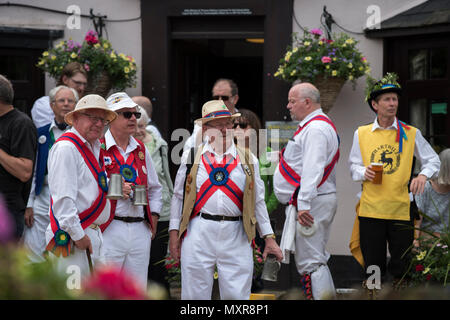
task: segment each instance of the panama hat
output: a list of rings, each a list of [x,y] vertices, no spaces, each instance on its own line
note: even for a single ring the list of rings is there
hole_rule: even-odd
[[[120,92],[112,94],[108,97],[106,101],[107,105],[112,111],[116,111],[125,108],[130,108],[139,107],[139,105],[134,102],[125,92]]]
[[[194,121],[200,125],[216,119],[229,118],[233,119],[241,116],[241,114],[239,113],[232,114],[226,106],[223,100],[212,100],[205,103],[202,108],[202,117]]]
[[[73,118],[74,114],[81,111],[90,110],[102,110],[106,112],[106,119],[110,122],[114,120],[118,115],[108,107],[105,99],[99,95],[95,94],[89,94],[80,99],[76,105],[74,110],[70,112],[65,115],[64,119],[67,124],[72,125],[73,123]]]
[[[394,73],[387,73],[383,78],[376,82],[369,85],[367,92],[366,100],[368,103],[370,108],[375,112],[377,111],[372,108],[372,101],[382,94],[389,93],[395,93],[400,97],[402,90],[400,85],[397,81],[398,76]]]

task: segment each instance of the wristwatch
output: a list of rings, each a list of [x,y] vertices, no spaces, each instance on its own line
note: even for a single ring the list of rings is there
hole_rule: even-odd
[[[265,234],[264,239],[266,239],[271,238],[276,239],[276,237],[274,233],[266,235]]]

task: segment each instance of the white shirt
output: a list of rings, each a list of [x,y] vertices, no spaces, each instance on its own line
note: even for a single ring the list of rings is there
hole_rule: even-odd
[[[47,197],[49,193],[48,190],[48,180],[45,176],[41,191],[41,192],[37,197],[35,193],[36,183],[36,174],[37,160],[35,164],[35,169],[33,175],[31,187],[30,194],[28,199],[27,208],[32,207],[33,209],[36,199],[40,205],[38,205],[34,208],[35,214],[48,214],[48,208],[51,200]],[[49,132],[53,132],[53,135],[56,141],[64,132],[57,127],[54,120],[53,120],[49,128]],[[46,207],[45,211],[36,210],[36,208],[42,208]],[[38,143],[42,143],[39,141],[38,139]]]
[[[264,199],[264,184],[259,175],[259,170],[258,161],[252,153],[252,160],[254,165],[255,177],[255,215],[257,222],[258,231],[261,236],[272,234],[273,232]],[[175,179],[174,192],[171,204],[171,213],[169,230],[179,230],[182,213],[183,198],[186,170],[186,161],[189,155],[190,149],[183,153],[182,161]],[[241,216],[242,212],[229,197],[218,188],[214,193],[206,202],[201,211],[202,212],[214,215],[235,216]],[[240,162],[231,172],[229,177],[243,192],[245,185],[246,176]],[[201,154],[208,152],[213,154],[218,162],[222,160],[224,155],[230,155],[235,159],[237,155],[237,150],[233,143],[222,156],[216,154],[210,144],[205,144]],[[209,179],[209,175],[202,161],[200,161],[196,179],[197,194],[204,182]]]
[[[414,156],[421,161],[421,170],[420,174],[424,175],[428,178],[432,177],[440,168],[440,162],[439,157],[428,142],[423,137],[419,129],[417,129],[416,132],[415,141]],[[364,181],[365,179],[364,175],[366,169],[363,162],[359,143],[358,130],[354,131],[353,144],[349,155],[348,162],[350,166],[350,170],[351,176],[354,181]],[[397,121],[394,120],[393,124],[385,129],[379,126],[377,118],[374,121],[371,131],[380,130],[398,130]]]
[[[325,182],[318,189],[317,187],[322,179],[325,167],[330,164],[338,149],[339,145],[338,139],[335,131],[331,125],[324,121],[312,121],[298,134],[287,143],[284,153],[284,158],[287,163],[301,178],[301,183],[297,201],[297,206],[298,210],[310,210],[311,206],[311,202],[317,195],[335,193],[336,191],[336,165],[333,169]],[[287,203],[296,189],[287,182],[281,174],[278,165],[274,174],[274,190],[278,199],[282,202]],[[303,126],[307,122],[314,117],[320,115],[326,116],[321,109],[317,109],[305,117],[298,125]]]
[[[148,198],[151,212],[160,213],[162,208],[162,187],[160,184],[149,153],[146,147],[145,150],[145,156],[147,175]],[[136,206],[132,205],[132,201],[129,199],[119,199],[117,203],[115,214],[116,216],[127,217],[144,217],[144,213],[143,206]],[[132,152],[138,147],[138,143],[134,137],[130,136],[128,145],[125,151],[117,145],[115,140],[109,129],[105,134],[105,139],[106,149],[108,150],[115,145],[118,149],[123,158],[126,161]]]
[[[50,151],[48,161],[48,180],[50,192],[53,199],[53,211],[55,216],[59,223],[61,229],[67,232],[74,241],[80,240],[85,234],[85,233],[80,223],[79,214],[90,207],[96,199],[99,193],[99,188],[97,180],[93,175],[75,145],[69,141],[61,141],[54,144]],[[79,132],[73,127],[67,131],[78,136],[81,140],[93,153],[96,159],[99,159],[100,149],[100,143],[98,140],[92,145],[78,133]],[[105,207],[101,213],[93,223],[99,225],[107,222],[110,215],[110,203],[107,199]],[[46,239],[48,243],[54,235],[49,224],[46,233]]]
[[[50,100],[49,96],[43,96],[35,101],[31,110],[31,113],[32,119],[37,129],[38,128],[39,128],[46,125],[51,122],[52,122],[52,120],[55,116],[53,111],[50,105]]]

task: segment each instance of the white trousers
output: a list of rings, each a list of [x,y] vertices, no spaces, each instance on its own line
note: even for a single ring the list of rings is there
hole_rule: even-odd
[[[133,277],[143,290],[147,290],[147,284],[148,268],[150,256],[151,240],[151,230],[146,222],[137,222],[129,223],[118,220],[113,220],[103,233],[105,251],[105,259],[107,264],[114,264],[123,269]]]
[[[69,256],[64,258],[62,257],[57,258],[57,257],[50,253],[49,255],[52,259],[56,259],[57,270],[62,273],[69,275],[76,275],[79,271],[82,279],[85,277],[90,275],[90,272],[88,258],[85,250],[81,250],[75,247],[72,241],[71,253]],[[104,256],[104,250],[102,234],[100,228],[92,229],[88,227],[84,230],[86,234],[89,237],[92,244],[93,253],[91,255],[92,264],[95,269],[96,265],[104,264],[105,261]]]
[[[335,296],[335,290],[331,274],[328,268],[327,263],[330,255],[326,250],[326,245],[328,241],[332,222],[334,218],[337,208],[337,198],[335,192],[330,194],[320,195],[312,200],[310,213],[313,217],[317,228],[315,232],[312,236],[306,237],[300,233],[300,223],[296,224],[295,246],[296,250],[295,255],[295,260],[297,269],[300,275],[307,273],[311,273],[311,282],[313,298],[318,300]]]
[[[211,300],[214,270],[217,265],[220,296],[222,300],[248,300],[250,296],[253,271],[253,255],[251,246],[244,231],[242,221],[217,221],[207,220],[201,217],[195,217],[189,224],[186,236],[181,245],[181,268],[182,288],[181,299],[186,300]]]
[[[46,240],[45,233],[50,222],[49,212],[50,198],[49,188],[47,183],[47,179],[46,177],[40,195],[36,197],[33,204],[34,218],[33,226],[30,228],[25,225],[23,236],[24,245],[28,250],[28,256],[31,262],[36,263],[45,261],[44,260],[43,254],[47,245]]]

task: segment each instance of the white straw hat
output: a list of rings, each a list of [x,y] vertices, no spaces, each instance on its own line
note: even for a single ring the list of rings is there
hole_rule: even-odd
[[[64,119],[67,124],[72,125],[73,123],[73,115],[77,112],[88,110],[102,110],[106,112],[106,119],[110,122],[116,119],[117,114],[108,107],[105,99],[99,95],[95,94],[89,94],[80,99],[76,105],[74,110],[70,112],[65,115]]]

